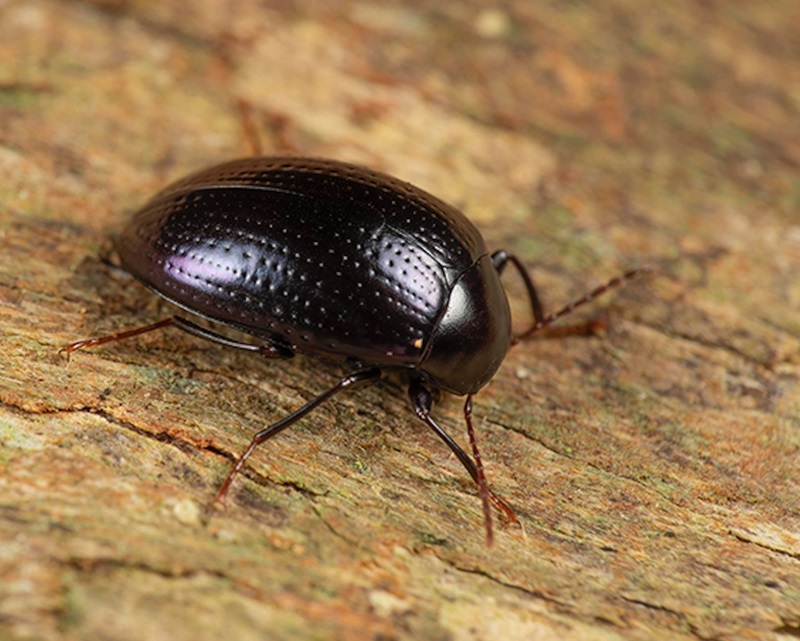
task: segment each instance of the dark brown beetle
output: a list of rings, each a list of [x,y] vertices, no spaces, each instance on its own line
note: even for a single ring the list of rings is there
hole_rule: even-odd
[[[288,359],[299,353],[345,361],[354,372],[292,414],[257,433],[220,488],[216,500],[223,500],[233,479],[255,448],[342,390],[378,380],[383,369],[404,369],[409,375],[409,394],[415,413],[450,447],[480,488],[489,544],[492,540],[490,500],[512,521],[517,520],[513,510],[487,487],[471,421],[472,396],[492,379],[511,345],[642,270],[631,270],[545,318],[535,287],[519,259],[504,251],[489,252],[478,230],[456,209],[410,184],[366,168],[335,161],[304,158],[247,158],[207,169],[168,186],[133,217],[116,242],[123,267],[150,289],[188,312],[260,338],[260,345],[236,341],[176,316],[132,331],[70,344],[65,352],[118,340],[170,325],[202,338],[231,347],[257,352],[268,358]],[[464,412],[474,460],[432,419],[433,389],[466,396]],[[520,336],[512,337],[510,310],[499,275],[510,262],[523,277],[536,323]]]

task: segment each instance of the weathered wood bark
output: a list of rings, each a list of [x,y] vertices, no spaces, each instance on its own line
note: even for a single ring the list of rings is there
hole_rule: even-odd
[[[16,639],[501,639],[792,638],[800,634],[800,519],[798,477],[800,434],[800,257],[797,3],[777,1],[736,7],[684,1],[638,10],[625,3],[551,5],[517,0],[489,9],[482,3],[124,1],[69,2],[26,0],[0,3],[0,559],[0,637]],[[523,528],[501,528],[494,549],[484,547],[480,502],[457,461],[412,416],[402,388],[392,382],[340,398],[264,447],[235,486],[226,513],[205,508],[249,435],[330,385],[338,371],[306,359],[270,364],[168,331],[76,355],[68,366],[57,350],[71,341],[155,320],[169,313],[153,296],[100,260],[124,215],[168,180],[198,166],[249,153],[257,137],[266,153],[295,152],[363,162],[401,176],[464,208],[494,247],[509,247],[531,265],[550,309],[633,264],[653,262],[660,272],[599,302],[607,330],[602,337],[528,342],[514,350],[493,383],[475,400],[480,436],[491,483],[517,509]],[[436,412],[464,443],[459,403],[443,401]],[[525,312],[519,285],[508,278],[520,319]]]

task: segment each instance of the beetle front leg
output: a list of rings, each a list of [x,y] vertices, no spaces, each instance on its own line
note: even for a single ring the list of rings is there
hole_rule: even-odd
[[[492,254],[491,259],[496,270],[502,275],[507,263],[511,262],[522,278],[526,288],[530,302],[535,322],[540,324],[544,319],[544,315],[543,308],[534,284],[526,267],[517,257],[505,250],[498,250]]]
[[[502,512],[508,522],[518,522],[515,512],[509,505],[489,488],[484,474],[482,464],[477,464],[447,433],[431,416],[433,400],[431,392],[417,379],[411,381],[408,392],[416,415],[428,425],[448,446],[467,470],[479,488],[479,492],[484,505],[485,521],[487,533],[487,544],[491,546],[493,538],[491,515],[485,508],[488,499]],[[480,456],[475,439],[471,421],[471,395],[468,395],[464,408],[464,414],[471,443],[478,461]]]
[[[652,272],[654,268],[650,265],[645,265],[639,268],[635,268],[613,278],[549,315],[545,316],[538,294],[527,269],[519,259],[505,250],[498,250],[492,254],[491,258],[495,268],[501,275],[508,261],[514,265],[524,282],[528,293],[534,317],[534,323],[529,329],[512,338],[512,346],[528,338],[533,334],[550,326],[554,322],[564,316],[569,314],[577,308],[593,301],[599,296],[631,279],[643,274]],[[580,325],[561,328],[561,334],[596,334],[596,324],[590,322]]]

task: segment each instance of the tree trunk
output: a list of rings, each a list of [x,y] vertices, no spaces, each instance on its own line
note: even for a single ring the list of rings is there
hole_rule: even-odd
[[[738,7],[683,1],[661,6],[576,2],[562,8],[520,0],[503,3],[193,2],[11,0],[0,5],[0,315],[3,340],[0,374],[0,639],[681,639],[794,638],[800,634],[800,513],[797,496],[800,437],[800,258],[797,4],[778,1]],[[252,435],[329,387],[344,370],[306,358],[270,363],[168,329],[72,355],[70,364],[58,350],[69,342],[144,325],[174,312],[115,266],[109,242],[128,214],[167,182],[193,169],[256,152],[334,157],[367,164],[413,182],[461,208],[481,228],[491,248],[507,248],[529,266],[550,312],[631,266],[652,263],[658,270],[577,311],[565,324],[595,320],[598,334],[528,341],[512,349],[494,381],[475,398],[475,422],[490,485],[516,510],[520,525],[496,523],[495,546],[486,548],[478,491],[457,461],[414,415],[399,379],[339,396],[260,448],[234,484],[225,510],[210,508],[215,491]],[[441,398],[433,413],[468,448],[459,399]],[[504,276],[519,330],[530,323],[522,285],[510,269]]]

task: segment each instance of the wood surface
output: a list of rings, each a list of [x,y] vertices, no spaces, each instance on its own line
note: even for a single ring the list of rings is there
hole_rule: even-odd
[[[5,0],[0,7],[0,638],[25,640],[394,639],[790,639],[800,637],[800,178],[800,6],[795,1],[739,2],[402,2],[102,0]],[[550,311],[631,266],[652,262],[658,273],[610,294],[572,320],[600,319],[600,336],[531,341],[516,348],[474,405],[478,436],[491,485],[517,510],[522,527],[499,527],[494,548],[485,547],[480,501],[459,463],[412,414],[402,385],[394,380],[339,398],[260,449],[233,487],[226,511],[208,510],[217,487],[252,434],[330,386],[342,371],[304,358],[271,364],[170,330],[75,354],[68,365],[58,349],[70,342],[152,322],[172,313],[166,305],[108,264],[110,240],[132,210],[172,178],[255,150],[331,157],[368,164],[413,182],[465,210],[493,246],[511,250],[529,265]],[[459,399],[443,399],[434,411],[454,436],[466,445]],[[522,287],[509,273],[508,288],[520,328],[527,322]]]

